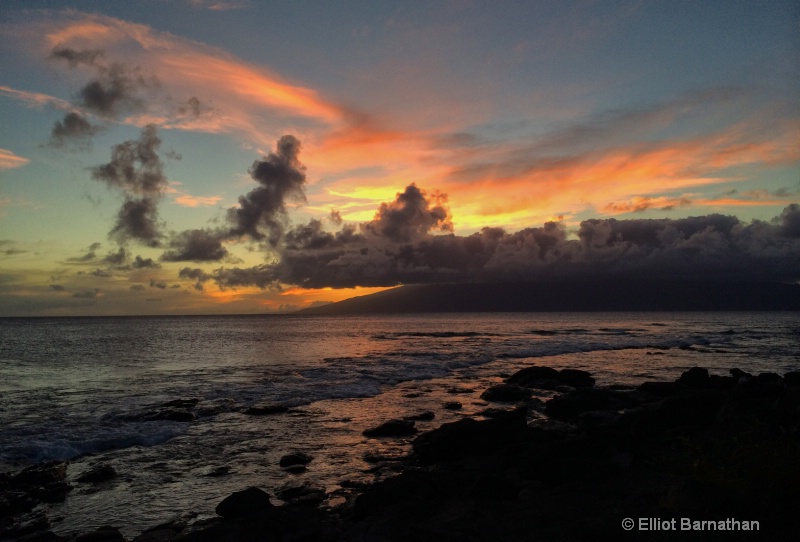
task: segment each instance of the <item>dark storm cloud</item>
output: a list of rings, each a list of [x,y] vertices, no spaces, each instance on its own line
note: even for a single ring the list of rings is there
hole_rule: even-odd
[[[108,278],[112,276],[112,275],[109,271],[97,268],[98,269],[96,269],[90,273],[90,275],[101,278]]]
[[[64,120],[56,121],[52,129],[48,146],[55,148],[83,150],[88,149],[91,145],[91,137],[100,131],[100,127],[92,125],[83,115],[77,112],[70,112],[65,115]]]
[[[781,235],[791,238],[800,238],[800,205],[794,203],[785,208],[779,218],[780,220],[780,231]]]
[[[204,283],[213,278],[212,275],[205,273],[202,269],[185,267],[179,271],[179,279],[195,280],[194,289],[198,291],[204,291]]]
[[[158,153],[162,141],[158,136],[156,127],[150,124],[142,129],[139,139],[127,141],[113,146],[111,162],[92,168],[92,178],[105,183],[110,187],[118,188],[131,195],[138,195],[159,196],[167,186],[167,180],[163,172],[163,164]]]
[[[228,219],[231,225],[229,236],[247,236],[258,241],[266,240],[271,246],[276,247],[280,241],[288,222],[286,204],[290,200],[305,202],[304,186],[306,181],[305,168],[299,161],[300,141],[290,135],[285,135],[278,142],[276,151],[263,159],[255,162],[249,170],[251,177],[261,185],[239,198],[239,207],[231,208],[228,212]]]
[[[222,287],[253,285],[265,288],[286,284],[314,287],[390,286],[398,284],[462,282],[530,281],[545,279],[603,279],[716,278],[754,280],[795,280],[800,278],[800,235],[797,227],[800,208],[794,203],[771,223],[757,221],[745,223],[732,216],[712,215],[679,219],[637,220],[595,219],[583,221],[573,236],[561,224],[550,222],[538,228],[528,228],[512,233],[496,228],[486,228],[469,236],[435,235],[413,228],[420,223],[418,217],[407,215],[412,241],[398,241],[397,230],[381,228],[386,216],[380,212],[372,222],[360,225],[358,234],[352,227],[333,233],[323,231],[319,220],[289,230],[279,262],[245,269],[223,268],[214,271],[213,278]],[[399,199],[381,209],[400,206]]]
[[[414,238],[428,234],[430,230],[452,231],[452,224],[449,220],[447,211],[444,206],[447,198],[439,193],[432,195],[430,202],[427,195],[413,184],[406,187],[405,191],[397,196],[394,202],[381,204],[375,219],[365,226],[366,230],[395,242],[407,242]]]
[[[51,284],[50,287],[52,289],[55,291],[63,292],[67,289],[62,285],[56,284]]]
[[[292,135],[283,135],[277,143],[276,150],[261,160],[256,160],[249,169],[250,176],[260,185],[239,198],[239,206],[228,209],[226,217],[228,225],[215,230],[205,229],[186,230],[173,235],[169,242],[169,249],[162,254],[161,259],[165,261],[220,261],[229,257],[228,250],[223,246],[223,242],[244,237],[254,241],[266,241],[272,249],[277,249],[289,225],[286,206],[289,201],[305,202],[305,168],[299,161],[300,142]]]
[[[158,153],[161,141],[154,126],[149,125],[142,129],[139,139],[126,141],[113,147],[111,162],[92,168],[92,177],[112,188],[120,190],[125,196],[125,200],[117,215],[116,221],[110,235],[122,244],[130,240],[142,242],[150,246],[159,246],[162,235],[158,218],[158,201],[168,185],[167,179],[163,171],[163,164]]]
[[[160,240],[161,236],[158,218],[157,200],[151,197],[135,198],[128,197],[124,202],[117,215],[115,224],[109,235],[121,243],[125,243],[132,239],[144,243],[149,246],[154,247],[160,246]]]
[[[105,262],[115,266],[119,266],[125,263],[128,257],[128,254],[124,247],[119,247],[117,252],[113,252],[108,254],[103,260]]]
[[[143,258],[139,255],[137,255],[132,264],[133,269],[157,269],[162,266],[156,262],[151,258]]]
[[[91,244],[88,250],[84,255],[77,257],[68,258],[67,261],[76,263],[93,262],[96,258],[96,251],[101,247],[101,243],[96,242]]]
[[[150,288],[166,289],[167,285],[165,281],[158,281],[154,279],[150,279]]]
[[[122,64],[116,63],[106,64],[104,52],[99,50],[80,50],[69,48],[55,48],[51,54],[51,58],[67,62],[70,67],[74,68],[80,65],[88,66],[94,69],[96,76],[82,87],[78,93],[77,104],[86,110],[106,118],[115,118],[140,110],[144,107],[144,101],[139,95],[140,91],[156,84],[152,78],[148,79],[135,68],[130,68]]]
[[[227,249],[222,245],[220,232],[196,229],[194,230],[187,230],[173,237],[170,241],[171,250],[166,251],[161,257],[162,260],[175,262],[180,261],[220,261],[228,255]]]
[[[99,59],[104,57],[104,52],[101,50],[77,50],[72,48],[63,47],[59,48],[55,48],[51,53],[51,58],[63,60],[69,63],[72,68],[82,64],[92,66],[97,66]]]

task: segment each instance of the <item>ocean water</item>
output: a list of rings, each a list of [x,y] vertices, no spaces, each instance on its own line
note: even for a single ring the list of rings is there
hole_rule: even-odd
[[[286,485],[309,483],[327,490],[331,506],[345,501],[352,486],[387,474],[365,459],[369,455],[397,456],[407,452],[409,439],[377,440],[362,436],[362,431],[387,419],[433,411],[435,419],[416,423],[421,431],[479,412],[489,406],[478,397],[486,387],[525,366],[536,365],[589,370],[601,386],[673,379],[691,366],[702,366],[719,375],[735,367],[754,373],[769,371],[783,373],[800,368],[800,316],[796,313],[518,313],[510,314],[447,314],[347,317],[263,316],[0,319],[0,472],[51,459],[70,460],[68,475],[75,487],[64,503],[49,506],[54,531],[66,534],[112,524],[130,536],[189,511],[199,519],[211,516],[217,503],[232,492],[254,485],[273,493]],[[196,400],[194,422],[143,420],[146,414],[175,399]],[[75,483],[76,477],[95,465],[112,465],[120,476],[99,486]],[[278,466],[281,455],[300,450],[314,457],[305,474],[291,475]],[[241,411],[258,403],[278,403],[292,408],[285,414],[249,416]],[[459,401],[464,407],[455,411],[442,408],[446,401]]]

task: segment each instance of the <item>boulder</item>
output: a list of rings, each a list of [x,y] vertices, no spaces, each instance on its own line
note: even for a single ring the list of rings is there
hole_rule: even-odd
[[[800,387],[800,371],[792,371],[784,374],[783,378],[786,385],[792,387]]]
[[[275,508],[271,502],[268,494],[259,488],[253,487],[248,488],[248,489],[234,493],[227,497],[217,505],[215,512],[220,516],[227,519],[233,519],[262,516],[271,513]]]
[[[305,465],[311,462],[313,459],[312,457],[302,452],[295,452],[285,455],[280,459],[279,464],[282,467],[288,467],[296,465]]]
[[[532,394],[528,388],[511,384],[498,384],[489,388],[482,393],[480,397],[486,401],[499,402],[515,402],[524,401],[531,398]]]
[[[245,414],[258,416],[267,415],[279,414],[288,412],[289,407],[280,404],[270,403],[266,403],[262,404],[257,404],[249,407],[243,411]]]
[[[692,367],[692,368],[682,373],[680,377],[675,381],[679,386],[692,389],[705,389],[709,387],[709,374],[707,369],[698,367]]]
[[[588,371],[573,369],[563,369],[559,371],[559,379],[563,384],[577,388],[592,388],[595,384],[595,380]]]
[[[459,410],[463,407],[462,403],[461,403],[457,401],[449,401],[444,403],[443,403],[442,407],[447,410]]]
[[[76,481],[80,483],[85,483],[98,484],[113,479],[117,477],[117,473],[113,467],[109,465],[100,465],[92,468],[82,474],[76,478]]]
[[[561,383],[560,373],[556,370],[549,367],[539,366],[532,366],[520,370],[515,373],[506,379],[506,383],[521,386],[534,388],[549,389],[550,387],[542,388],[542,384],[549,386],[548,381]]]
[[[415,439],[412,445],[413,449],[413,458],[421,464],[428,465],[444,461],[450,461],[467,456],[483,455],[497,449],[515,437],[527,428],[527,423],[524,414],[521,410],[493,419],[478,421],[471,418],[466,418],[455,422],[444,424],[437,429],[421,435]]]
[[[400,437],[414,434],[418,431],[415,427],[415,422],[411,420],[393,419],[385,422],[376,427],[365,430],[363,434],[368,437]]]

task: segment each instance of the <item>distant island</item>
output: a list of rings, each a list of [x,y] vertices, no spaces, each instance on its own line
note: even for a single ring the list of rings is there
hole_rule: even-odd
[[[688,280],[660,281],[561,281],[518,283],[468,283],[408,285],[377,293],[301,310],[300,314],[323,315],[397,313],[468,312],[635,311],[751,311],[800,310],[800,284],[726,281],[692,281]]]

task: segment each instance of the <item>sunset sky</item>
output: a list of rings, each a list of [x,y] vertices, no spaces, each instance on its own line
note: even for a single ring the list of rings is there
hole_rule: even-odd
[[[243,0],[3,1],[0,14],[0,316],[207,313],[252,313],[290,310],[410,283],[648,274],[799,280],[800,271],[800,7],[793,0],[479,1],[416,1],[266,2]]]

